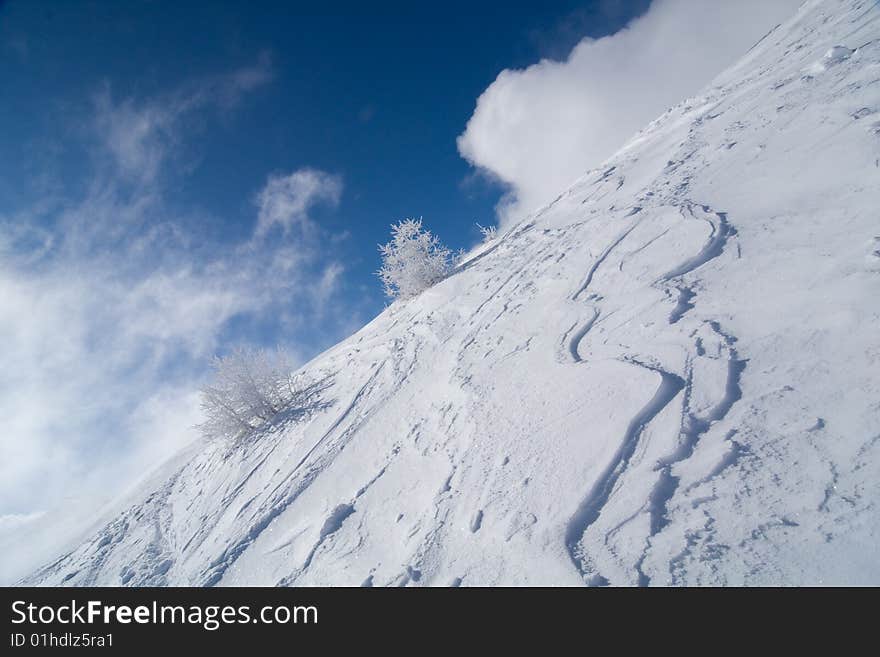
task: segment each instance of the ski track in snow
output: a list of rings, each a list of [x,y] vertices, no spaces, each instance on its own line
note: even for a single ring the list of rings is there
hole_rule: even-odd
[[[601,265],[621,242],[638,226],[639,222],[635,221],[616,238],[605,249],[589,269],[583,283],[571,297],[572,301],[577,301],[579,297],[587,291],[592,282],[594,276]]]
[[[581,362],[581,358],[579,354],[579,346],[581,342],[586,336],[592,328],[599,317],[599,311],[594,309],[592,317],[579,329],[572,334],[569,344],[569,351],[574,362]]]
[[[571,559],[580,574],[589,581],[606,581],[600,574],[592,571],[582,551],[580,543],[585,533],[597,519],[612,493],[615,485],[627,467],[645,428],[678,394],[684,386],[684,382],[676,375],[641,364],[637,365],[659,375],[660,382],[654,396],[632,419],[623,437],[619,448],[606,468],[581,503],[569,522],[565,534],[565,543]]]
[[[700,206],[706,216],[705,220],[711,225],[711,236],[701,251],[697,254],[661,277],[666,281],[682,276],[695,270],[722,253],[728,237],[736,233],[727,220],[727,213],[714,211],[707,205]],[[694,206],[691,202],[680,208],[682,213],[687,212],[691,217],[696,218],[694,214]]]
[[[728,350],[727,378],[724,398],[704,417],[694,415],[687,409],[687,399],[691,392],[692,378],[688,372],[687,381],[677,374],[640,362],[632,356],[622,355],[621,360],[659,374],[660,382],[654,396],[631,420],[616,452],[566,525],[565,542],[570,559],[587,584],[605,584],[609,581],[594,569],[582,543],[585,534],[599,517],[636,449],[646,426],[684,389],[686,400],[677,449],[658,464],[658,477],[643,508],[650,514],[650,532],[646,539],[645,553],[651,547],[651,538],[667,525],[667,506],[677,490],[679,481],[672,473],[672,467],[691,456],[701,436],[716,422],[724,418],[732,406],[742,395],[739,382],[745,363],[731,346],[737,339],[724,333],[717,322],[706,320],[717,334],[723,338]],[[678,208],[682,218],[695,218],[694,206],[701,209],[711,227],[709,238],[699,252],[662,276],[654,285],[669,291],[669,282],[681,279],[721,255],[729,238],[736,235],[725,212],[718,212],[706,205],[686,201]],[[584,282],[571,298],[575,300],[587,291],[600,267],[639,223],[634,223],[613,240],[590,267]],[[696,296],[688,285],[679,284],[676,304],[669,316],[669,324],[675,324],[695,305],[689,302]],[[600,315],[600,311],[594,307],[592,317],[570,336],[569,343],[570,354],[575,363],[583,362],[578,347]],[[636,564],[639,585],[648,585],[651,579],[641,571],[644,553]],[[653,238],[634,252],[640,251],[657,238]],[[632,520],[632,515],[614,530]]]
[[[276,517],[282,514],[313,481],[318,476],[329,461],[326,455],[319,462],[301,474],[300,470],[317,448],[322,443],[338,428],[355,409],[362,398],[367,394],[385,365],[382,363],[359,390],[350,403],[342,412],[338,418],[318,441],[295,466],[290,475],[295,480],[289,483],[284,494],[274,496],[261,516],[255,521],[242,539],[232,545],[213,561],[203,576],[202,586],[209,586],[217,584],[242,553],[251,545]],[[352,435],[352,426],[341,436]],[[335,449],[341,449],[343,445],[338,445]],[[281,488],[280,483],[275,490]]]

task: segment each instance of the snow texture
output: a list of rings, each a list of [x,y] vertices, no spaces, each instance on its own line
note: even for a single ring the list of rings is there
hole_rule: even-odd
[[[320,409],[303,423],[270,423],[234,449],[208,442],[171,461],[86,540],[22,582],[49,585],[707,585],[880,584],[880,167],[880,9],[875,1],[809,1],[699,95],[682,102],[642,130],[622,150],[547,206],[476,250],[442,281],[412,299],[396,302],[368,325],[303,368],[332,376]]]

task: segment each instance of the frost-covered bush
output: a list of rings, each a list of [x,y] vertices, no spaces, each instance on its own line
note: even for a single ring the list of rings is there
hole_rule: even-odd
[[[493,226],[484,227],[477,222],[477,226],[482,236],[483,243],[489,243],[495,240],[498,234],[497,227]]]
[[[289,357],[281,350],[269,351],[258,349],[238,348],[226,357],[214,357],[214,377],[212,383],[202,389],[202,406],[206,419],[200,427],[204,434],[211,438],[236,439],[265,425],[284,412],[286,419],[299,419],[321,405],[321,393],[328,385],[327,379],[308,381],[292,374],[293,367]]]
[[[379,247],[383,265],[377,273],[383,284],[385,292],[389,297],[403,299],[414,297],[426,289],[444,278],[449,272],[453,262],[453,254],[428,230],[423,228],[421,219],[406,219],[392,226],[392,241]]]

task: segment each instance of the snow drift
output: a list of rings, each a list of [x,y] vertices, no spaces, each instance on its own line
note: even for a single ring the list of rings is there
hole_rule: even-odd
[[[444,280],[414,299],[395,303],[357,334],[324,353],[304,369],[314,380],[329,377],[320,408],[304,423],[279,417],[234,448],[218,443],[200,445],[173,460],[88,539],[22,583],[54,585],[469,585],[880,584],[880,228],[880,8],[872,1],[808,2],[699,95],[667,111],[600,168],[587,174],[552,203],[477,251]]]

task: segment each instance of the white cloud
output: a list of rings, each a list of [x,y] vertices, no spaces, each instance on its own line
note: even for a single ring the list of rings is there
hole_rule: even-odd
[[[0,583],[8,581],[53,555],[58,543],[93,516],[95,508],[198,435],[193,427],[200,419],[198,390],[212,354],[224,348],[233,319],[256,328],[253,339],[268,335],[295,336],[303,327],[321,321],[328,338],[347,318],[334,303],[341,288],[342,265],[321,247],[334,237],[313,224],[308,231],[287,231],[276,240],[259,241],[255,235],[267,221],[287,227],[308,221],[308,210],[319,200],[336,204],[343,188],[338,178],[311,168],[269,178],[263,193],[267,208],[255,216],[254,235],[231,245],[188,227],[205,221],[187,221],[186,211],[169,204],[162,182],[183,138],[179,120],[185,110],[157,110],[161,101],[126,99],[101,106],[94,118],[100,143],[91,182],[80,195],[41,200],[28,210],[9,217],[0,213],[0,415],[5,421],[0,436],[0,545],[3,549]],[[230,102],[229,88],[247,90],[260,82],[254,71],[228,83],[225,93],[216,92],[219,76],[198,101],[205,109]],[[284,344],[293,353],[306,353],[318,345]],[[39,535],[21,528],[39,524]],[[237,338],[246,340],[253,334],[238,332]],[[170,97],[194,98],[190,92]]]
[[[308,212],[318,203],[323,202],[333,207],[338,205],[342,190],[342,183],[339,177],[316,169],[304,168],[287,175],[272,175],[256,199],[259,209],[258,222],[255,234],[258,238],[266,235],[274,225],[281,227],[285,233],[296,226],[303,230],[307,230],[312,226]]]
[[[114,165],[120,167],[121,171],[129,176],[149,182],[155,178],[168,147],[165,141],[169,136],[177,115],[173,108],[159,106],[147,107],[137,106],[131,99],[115,104],[108,87],[95,98],[96,114],[95,128],[103,137],[104,145],[113,156]]]
[[[242,97],[247,93],[270,82],[274,75],[271,62],[271,58],[268,52],[262,52],[257,62],[253,65],[240,68],[228,74],[217,76],[201,83],[199,94],[210,99],[215,98],[224,108],[231,108],[238,104]]]
[[[94,97],[95,113],[92,126],[103,148],[112,155],[112,163],[117,169],[117,174],[123,174],[130,180],[143,183],[152,183],[167,156],[178,146],[178,133],[181,122],[193,113],[208,107],[215,107],[227,111],[235,108],[245,94],[271,81],[273,74],[270,57],[265,52],[254,65],[243,67],[225,74],[199,79],[158,98],[145,102],[131,99],[115,100],[108,83]]]
[[[510,192],[498,206],[501,222],[514,221],[551,200],[588,169],[599,165],[645,124],[688,95],[694,94],[768,31],[795,11],[801,0],[742,0],[738,2],[711,2],[704,0],[655,0],[647,12],[618,33],[607,37],[582,40],[563,62],[545,60],[524,70],[504,70],[479,98],[474,112],[457,144],[464,158],[510,187]]]

